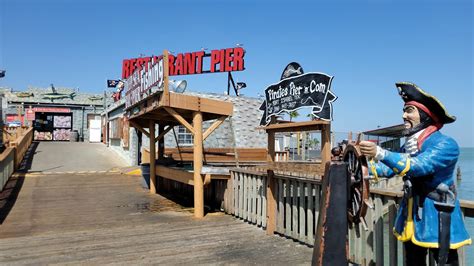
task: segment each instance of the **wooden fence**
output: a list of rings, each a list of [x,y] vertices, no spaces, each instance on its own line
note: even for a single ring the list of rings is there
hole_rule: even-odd
[[[17,138],[9,143],[9,147],[15,148],[15,169],[17,169],[22,161],[25,155],[33,140],[33,128],[29,128],[21,131],[21,135],[17,135]]]
[[[7,148],[0,154],[0,191],[2,191],[9,178],[13,173],[20,165],[33,140],[33,128],[16,127],[16,132],[14,128],[4,128],[3,134],[9,136],[8,142],[6,145]],[[9,133],[5,133],[8,129]]]
[[[6,148],[0,155],[0,192],[4,190],[3,189],[8,181],[10,176],[13,174],[15,166],[15,149],[13,148]]]
[[[20,127],[10,127],[4,126],[2,131],[3,137],[3,141],[5,146],[9,146],[10,143],[16,140],[25,134],[25,132],[31,129],[32,128],[22,126]]]
[[[289,161],[289,153],[290,155],[289,151],[275,151],[275,161],[280,162]]]
[[[370,200],[374,208],[368,210],[366,217],[367,225],[367,230],[360,225],[348,230],[349,256],[352,262],[364,265],[402,265],[403,246],[391,234],[396,214],[396,205],[402,196],[402,192],[396,192],[375,185],[371,190]],[[276,186],[276,210],[274,219],[276,220],[276,233],[313,246],[319,213],[321,189],[321,184],[320,180],[275,174]],[[272,199],[267,199],[266,187],[267,173],[246,169],[234,168],[231,172],[231,177],[224,195],[224,209],[226,213],[233,215],[251,224],[265,228],[267,223],[267,201]],[[465,217],[474,218],[474,202],[461,200],[461,206]],[[461,265],[465,265],[464,247],[459,252]]]

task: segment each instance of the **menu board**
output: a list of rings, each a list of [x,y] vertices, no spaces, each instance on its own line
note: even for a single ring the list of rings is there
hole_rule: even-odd
[[[71,128],[71,116],[61,116],[58,115],[54,116],[54,123],[53,123],[55,128]]]
[[[71,129],[55,129],[53,132],[53,140],[70,140]]]
[[[51,132],[44,132],[36,131],[35,129],[34,134],[34,140],[52,140],[52,136]]]

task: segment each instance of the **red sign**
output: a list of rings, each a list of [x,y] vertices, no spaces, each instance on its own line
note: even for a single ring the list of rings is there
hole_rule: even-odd
[[[175,55],[169,54],[169,76],[209,73],[223,72],[240,71],[245,70],[244,61],[244,57],[245,53],[244,49],[240,47],[216,50],[212,50],[210,54],[202,51],[187,53],[182,53]],[[148,57],[128,59],[123,60],[122,73],[122,79],[126,79],[132,75],[136,69],[140,69],[145,68],[146,72],[152,59],[156,62],[160,60],[162,56],[159,57],[155,56],[153,57]],[[210,57],[210,64],[204,67],[204,58]]]
[[[20,121],[23,125],[24,117],[23,115],[19,116],[15,114],[7,114],[6,117],[6,121],[7,123],[11,122]]]
[[[26,119],[31,121],[35,120],[35,111],[34,113],[33,109],[27,109],[26,112]]]
[[[46,112],[63,113],[69,113],[72,111],[68,108],[64,108],[48,107],[34,107],[33,110],[33,112]]]

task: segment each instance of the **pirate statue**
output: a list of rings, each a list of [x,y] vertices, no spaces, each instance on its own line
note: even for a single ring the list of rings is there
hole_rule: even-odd
[[[457,249],[472,242],[465,228],[460,207],[459,201],[456,197],[453,175],[459,154],[459,149],[455,140],[439,132],[443,125],[454,122],[456,118],[448,114],[442,103],[412,83],[403,82],[396,85],[404,102],[403,117],[405,128],[404,133],[406,140],[401,152],[392,152],[382,148],[374,143],[366,141],[359,143],[362,154],[374,159],[369,161],[369,170],[372,175],[390,177],[395,175],[404,176],[404,196],[399,208],[393,230],[396,237],[404,243],[407,265],[425,265],[428,248],[439,265],[458,265]]]

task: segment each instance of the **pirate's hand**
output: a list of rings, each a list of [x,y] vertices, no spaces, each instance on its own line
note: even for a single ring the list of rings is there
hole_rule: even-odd
[[[362,141],[359,143],[360,149],[360,150],[362,154],[372,158],[376,156],[377,152],[377,146],[375,143],[367,141]]]

